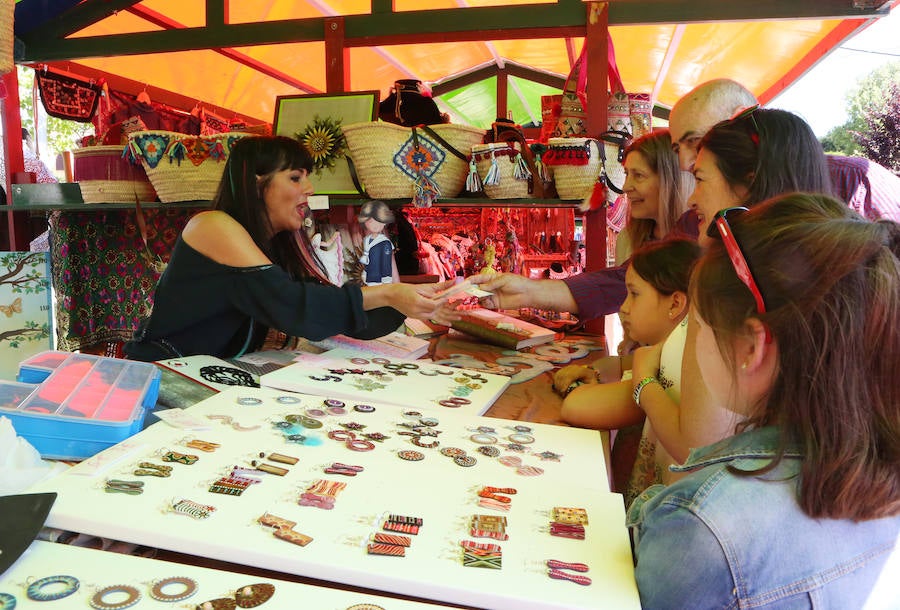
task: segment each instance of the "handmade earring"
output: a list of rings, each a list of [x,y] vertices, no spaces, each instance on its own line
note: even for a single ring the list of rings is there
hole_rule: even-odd
[[[133,586],[120,584],[120,585],[107,586],[97,591],[92,597],[89,602],[92,608],[96,610],[123,610],[136,604],[141,600],[141,595],[137,588]],[[112,602],[106,598],[115,599],[119,599],[122,593],[127,596],[120,601]]]
[[[25,591],[28,598],[34,601],[53,601],[65,598],[74,593],[79,589],[80,583],[78,579],[72,576],[66,575],[56,575],[41,578],[30,583]],[[60,589],[58,585],[63,586]]]
[[[270,599],[274,594],[275,586],[267,583],[258,583],[242,587],[235,593],[234,598],[220,598],[206,601],[201,603],[195,607],[199,610],[233,610],[237,607],[244,608],[253,608],[261,605]]]
[[[197,582],[191,578],[185,577],[170,577],[153,582],[150,591],[150,597],[158,601],[165,602],[177,602],[188,598],[196,592],[197,588]],[[171,589],[180,585],[182,587],[180,590],[176,588],[174,591],[167,593],[164,589]]]

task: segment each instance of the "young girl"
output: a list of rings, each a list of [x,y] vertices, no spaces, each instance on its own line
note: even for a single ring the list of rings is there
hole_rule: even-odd
[[[900,592],[896,576],[900,527],[900,300],[900,226],[888,221],[866,222],[840,202],[827,196],[794,193],[769,200],[751,210],[732,208],[708,219],[712,244],[691,278],[692,324],[697,323],[696,353],[700,372],[712,398],[742,422],[734,436],[692,451],[681,469],[692,473],[669,486],[649,488],[629,509],[628,520],[634,538],[637,582],[643,608],[895,608]]]
[[[671,399],[677,403],[680,397],[681,356],[685,337],[688,286],[691,270],[700,253],[700,247],[690,239],[674,238],[648,244],[634,253],[626,273],[627,296],[619,311],[626,331],[638,342],[647,345],[664,343],[660,379]],[[634,403],[630,370],[624,370],[619,381],[599,384],[595,368],[583,366],[569,366],[559,370],[554,379],[554,388],[565,394],[561,414],[563,420],[579,427],[614,430],[637,424],[644,420],[644,413]],[[650,484],[664,481],[663,468],[673,461],[656,442],[649,421],[645,426],[626,496],[627,501]]]

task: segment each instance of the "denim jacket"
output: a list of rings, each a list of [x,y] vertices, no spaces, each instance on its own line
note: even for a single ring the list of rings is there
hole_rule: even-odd
[[[777,468],[761,476],[737,476],[728,471],[728,465],[744,470],[756,469],[768,463],[776,451],[779,429],[769,427],[748,431],[692,452],[684,465],[672,469],[696,471],[668,487],[654,485],[635,500],[628,510],[628,525],[632,532],[636,561],[635,573],[643,609],[734,609],[739,608],[848,610],[864,606],[898,540],[900,516],[860,522],[809,518],[797,502],[797,480],[802,458],[797,450],[789,451]],[[900,574],[879,581],[879,596],[887,586],[888,596],[900,606]]]

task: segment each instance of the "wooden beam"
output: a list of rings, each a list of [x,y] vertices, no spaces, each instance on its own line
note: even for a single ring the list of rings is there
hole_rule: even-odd
[[[228,48],[212,48],[208,50],[224,56],[238,63],[248,67],[264,75],[289,85],[307,93],[321,93],[319,89],[292,76],[276,69],[242,52]],[[167,30],[176,30],[184,28],[184,25],[162,14],[142,6],[136,6],[128,9],[132,13],[150,23]],[[213,3],[222,4],[223,0],[208,0]],[[223,19],[225,15],[220,15]]]
[[[17,70],[14,69],[0,77],[6,92],[6,96],[2,101],[3,139],[6,149],[6,153],[4,157],[6,164],[6,182],[4,186],[7,196],[7,203],[11,205],[13,194],[11,186],[16,181],[16,177],[24,175],[24,158],[21,134],[21,118]],[[28,248],[27,217],[22,214],[16,214],[7,209],[3,223],[6,227],[7,241],[0,240],[0,246],[11,251]]]
[[[609,3],[609,25],[633,25],[667,23],[699,23],[721,21],[767,21],[789,19],[835,19],[880,16],[888,14],[889,8],[886,3],[881,6],[855,6],[851,0],[758,0],[748,1],[708,0],[614,0]]]
[[[508,73],[502,69],[498,71],[496,83],[496,111],[495,116],[499,118],[502,117],[507,117],[508,111]]]
[[[20,33],[17,28],[16,35],[26,41],[44,41],[59,40],[107,18],[122,10],[127,9],[141,2],[141,0],[85,0],[72,8],[47,20],[40,26],[27,32]],[[34,2],[23,3],[31,6]]]
[[[610,2],[591,2],[587,8],[588,14],[588,26],[585,39],[586,50],[587,88],[586,95],[588,104],[586,122],[587,135],[594,138],[606,130],[607,120],[608,84],[608,71],[607,54],[609,39],[608,22]],[[606,207],[587,213],[583,216],[586,250],[586,270],[597,270],[607,267],[606,229]]]
[[[469,71],[463,72],[446,79],[442,79],[432,84],[432,90],[435,97],[446,94],[446,93],[497,75],[500,69],[495,63],[488,63]],[[509,75],[559,89],[562,89],[565,83],[565,76],[531,68],[513,61],[507,60],[504,65]]]
[[[325,20],[325,60],[326,92],[331,93],[340,93],[350,90],[350,70],[349,51],[345,45],[345,23],[343,17],[332,17]]]
[[[495,64],[491,63],[484,66],[456,75],[453,77],[433,83],[431,87],[433,96],[436,97],[443,95],[449,92],[498,75],[499,69]]]
[[[65,35],[75,32],[120,10],[135,5],[137,0],[87,0],[44,26],[19,35],[25,44],[22,61],[43,61],[117,55],[129,55],[210,48],[221,48],[324,40],[325,18],[280,20],[261,23],[218,24],[218,9],[205,27],[156,32],[137,32],[115,35],[62,39]],[[558,0],[555,4],[520,6],[512,5],[397,12],[386,12],[390,0],[373,0],[373,14],[346,16],[345,34],[347,47],[477,40],[484,40],[487,31],[493,40],[582,36],[585,24],[584,3],[577,0]],[[877,7],[854,7],[849,0],[756,0],[752,2],[723,2],[719,0],[614,0],[608,10],[610,25],[817,18],[857,18],[886,15],[889,11],[887,4]]]
[[[505,66],[509,75],[559,89],[563,89],[565,82],[565,75],[561,75],[534,69],[519,63],[507,60]]]
[[[412,44],[422,42],[484,40],[484,32],[491,31],[493,40],[583,36],[584,19],[582,3],[562,0],[559,5],[538,5],[511,12],[509,7],[483,7],[464,9],[446,9],[383,14],[344,16],[346,47],[362,47],[386,44]],[[326,18],[280,20],[260,23],[210,24],[204,27],[183,27],[178,29],[62,39],[44,27],[23,35],[24,49],[23,61],[48,61],[89,57],[117,56],[191,50],[316,41],[324,41]]]

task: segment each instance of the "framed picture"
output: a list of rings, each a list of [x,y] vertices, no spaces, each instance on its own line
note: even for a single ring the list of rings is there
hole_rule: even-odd
[[[20,362],[42,351],[53,349],[53,320],[51,298],[49,252],[0,252],[0,380],[15,380]]]
[[[317,194],[359,194],[352,180],[346,158],[347,148],[341,129],[342,125],[376,120],[377,115],[379,91],[361,91],[335,94],[314,94],[277,97],[274,123],[274,134],[292,137],[304,144],[313,156],[314,168],[310,178]]]

